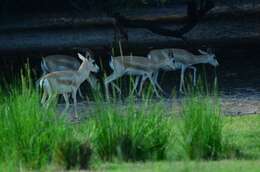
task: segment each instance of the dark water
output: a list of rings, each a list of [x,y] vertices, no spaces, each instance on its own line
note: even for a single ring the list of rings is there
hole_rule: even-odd
[[[244,49],[230,51],[226,50],[219,54],[220,56],[225,57],[220,59],[220,65],[218,69],[218,74],[220,85],[221,90],[227,95],[248,96],[254,96],[260,98],[260,49],[250,49],[242,50]]]

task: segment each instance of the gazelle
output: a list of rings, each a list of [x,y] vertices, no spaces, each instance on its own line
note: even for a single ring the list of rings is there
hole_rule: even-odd
[[[142,87],[145,80],[144,78],[148,78],[152,84],[154,91],[159,98],[159,94],[156,88],[157,85],[155,84],[153,79],[152,78],[152,74],[160,68],[166,66],[173,64],[169,61],[173,60],[169,58],[165,58],[164,60],[156,62],[152,60],[145,57],[138,56],[134,56],[130,55],[132,56],[124,56],[112,57],[111,55],[111,60],[109,64],[112,69],[113,69],[113,73],[105,79],[104,83],[105,85],[106,91],[106,95],[108,98],[108,84],[111,82],[124,75],[134,75],[139,77],[137,78],[142,78],[140,77],[144,76],[142,81],[140,85],[140,90],[139,88],[138,95],[142,94],[141,93]],[[135,84],[135,89],[137,86],[137,81]]]
[[[215,54],[210,54],[204,51],[200,50],[197,50],[202,54],[200,55],[195,55],[183,49],[172,48],[170,49],[158,49],[150,51],[148,55],[148,58],[153,60],[156,61],[161,61],[162,59],[169,58],[169,57],[173,58],[174,66],[176,67],[172,68],[167,67],[161,68],[165,70],[181,69],[181,77],[179,89],[180,92],[183,92],[184,78],[184,74],[186,69],[189,68],[193,69],[193,85],[196,85],[196,68],[192,65],[203,63],[208,63],[215,67],[219,65],[218,61],[215,58]],[[154,82],[157,82],[158,72],[160,71],[157,71],[154,76],[153,78]]]
[[[86,58],[80,54],[78,52],[78,56],[82,61],[82,62],[78,70],[76,71],[70,70],[53,72],[49,73],[41,78],[40,81],[40,87],[44,89],[44,90],[43,96],[41,102],[44,106],[45,105],[47,96],[48,96],[47,105],[49,105],[50,101],[58,94],[62,94],[65,100],[66,104],[66,106],[63,112],[67,111],[69,107],[69,98],[68,93],[72,93],[72,97],[74,102],[74,111],[75,117],[79,117],[77,115],[77,106],[76,93],[80,85],[87,79],[88,79],[90,72],[98,72],[99,68],[94,62],[94,60],[90,58]]]
[[[76,58],[72,56],[64,55],[48,55],[50,56],[43,57],[41,63],[41,68],[43,72],[43,76],[47,74],[48,73],[59,71],[74,70],[78,70],[80,66],[80,61]],[[87,80],[90,84],[92,88],[95,88],[97,84],[97,81],[95,77],[91,74],[90,75],[88,79],[87,77]],[[79,94],[82,99],[83,97],[83,95],[79,87]],[[86,57],[91,56],[89,52],[86,52]],[[38,87],[40,78],[39,80],[36,81],[36,86]]]

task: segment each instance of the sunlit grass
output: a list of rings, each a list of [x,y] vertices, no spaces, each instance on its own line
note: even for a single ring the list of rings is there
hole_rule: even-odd
[[[225,118],[224,123],[224,135],[225,139],[229,141],[233,148],[236,152],[237,156],[235,155],[234,154],[232,158],[253,159],[259,159],[260,157],[260,113],[259,115],[255,114],[257,115],[251,115],[228,117]]]
[[[199,96],[197,97],[188,98],[184,102],[182,113],[183,126],[181,130],[181,136],[183,140],[183,146],[187,155],[191,159],[218,159],[222,153],[223,140],[222,139],[222,131],[223,125],[222,118],[220,110],[220,106],[218,102],[218,99],[214,98],[204,97]]]
[[[135,163],[108,163],[102,164],[98,169],[97,167],[97,171],[118,172],[140,172],[138,171],[147,172],[151,172],[149,171],[158,172],[167,172],[171,171],[178,172],[213,172],[258,172],[260,168],[260,162],[259,160],[253,161],[245,161],[229,160],[226,160],[222,161],[197,161],[199,162],[193,161],[169,161],[157,162]]]
[[[97,127],[96,130],[96,137],[94,143],[95,147],[96,145],[97,153],[100,155],[101,159],[108,160],[112,160],[113,157],[124,160],[137,160],[160,159],[166,159],[165,153],[166,155],[165,149],[168,143],[169,136],[170,132],[170,127],[164,110],[159,103],[152,106],[148,105],[142,105],[139,107],[132,103],[131,103],[123,107],[119,107],[116,105],[109,105],[104,108],[103,106],[96,109],[96,116],[92,119]]]
[[[55,149],[57,142],[59,142],[69,135],[72,134],[69,126],[65,120],[56,116],[56,111],[53,105],[48,109],[43,108],[40,104],[40,95],[32,88],[32,84],[30,79],[29,73],[22,73],[20,81],[16,82],[20,84],[10,88],[9,92],[6,94],[2,91],[1,97],[0,114],[0,161],[5,164],[5,163],[14,162],[16,166],[24,165],[29,168],[39,168],[52,161],[53,151]]]
[[[70,123],[67,119],[57,115],[55,102],[49,109],[43,108],[40,103],[40,94],[34,89],[29,71],[25,71],[16,82],[7,91],[0,89],[0,171],[25,171],[29,169],[44,169],[48,168],[57,170],[70,169],[89,168],[89,163],[92,168],[99,169],[126,171],[147,171],[153,169],[153,171],[167,171],[171,170],[190,171],[197,169],[203,171],[212,170],[219,166],[221,170],[232,170],[227,164],[234,165],[236,169],[240,168],[239,161],[222,161],[218,163],[209,161],[195,162],[188,162],[192,159],[207,159],[221,160],[226,158],[237,159],[260,159],[260,116],[224,117],[220,112],[220,106],[218,97],[211,97],[200,94],[185,98],[180,114],[175,114],[160,101],[156,102],[152,101],[152,87],[146,89],[142,96],[143,102],[136,102],[135,96],[131,95],[122,102],[118,103],[114,98],[112,102],[105,102],[103,95],[98,91],[94,94],[95,104],[86,119],[77,124]],[[247,168],[251,162],[253,171],[256,167],[256,161],[249,162],[241,161]],[[134,164],[125,164],[124,161],[137,162]],[[107,161],[112,163],[97,167]],[[149,161],[145,165],[139,161]],[[164,162],[155,162],[160,160]]]

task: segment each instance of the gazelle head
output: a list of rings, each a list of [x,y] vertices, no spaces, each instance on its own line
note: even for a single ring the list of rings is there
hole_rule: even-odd
[[[91,54],[90,50],[86,50],[85,55],[85,57],[89,59],[89,57],[90,59],[92,55]]]
[[[216,66],[215,67],[219,65],[218,61],[216,59],[216,55],[212,53],[209,53],[199,49],[198,51],[203,55],[207,55],[208,59],[208,63],[212,65],[212,66]]]
[[[99,68],[97,64],[95,64],[95,61],[91,58],[86,58],[82,55],[79,53],[78,52],[78,56],[82,61],[82,63],[80,67],[81,69],[85,69],[90,71],[91,72],[98,72],[99,70]]]

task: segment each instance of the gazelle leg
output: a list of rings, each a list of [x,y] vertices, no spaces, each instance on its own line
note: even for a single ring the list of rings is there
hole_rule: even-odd
[[[55,99],[56,95],[54,94],[49,94],[49,96],[46,102],[46,108],[48,108],[49,107],[51,102]]]
[[[72,96],[74,104],[74,117],[78,119],[77,110],[77,103],[76,94],[77,90],[73,90],[72,92]]]
[[[123,75],[124,74],[119,74],[114,72],[114,73],[107,77],[104,82],[106,85],[108,84],[114,80],[115,80]]]
[[[131,94],[133,94],[136,90],[137,92],[137,88],[140,78],[141,80],[141,76],[137,76],[135,80],[134,86],[132,91]]]
[[[109,96],[108,91],[108,84],[114,80],[116,80],[118,78],[122,76],[122,74],[118,74],[114,72],[114,73],[107,77],[104,82],[105,88],[105,92],[107,100]]]
[[[141,94],[141,93],[143,86],[144,82],[147,78],[147,76],[145,75],[143,75],[142,78],[138,92],[138,96],[142,95]]]
[[[107,101],[109,98],[109,92],[108,94],[109,90],[108,92],[108,86],[109,85],[105,84],[105,93]]]
[[[186,68],[183,64],[181,70],[181,75],[180,86],[179,91],[183,93],[184,77],[184,76]]]
[[[42,78],[38,79],[35,83],[36,87],[36,91],[38,92],[40,84],[40,79]]]
[[[44,106],[47,108],[49,107],[50,103],[52,103],[53,99],[57,96],[55,92],[53,92],[49,84],[49,82],[46,82],[46,85],[42,88],[44,88],[44,91],[43,96],[41,102],[45,104]],[[45,101],[47,95],[48,95],[48,99]]]
[[[41,100],[41,104],[44,106],[45,106],[47,95],[47,93],[44,89],[43,95]]]
[[[196,84],[196,67],[192,66],[188,67],[192,69],[193,69],[193,86],[197,85]]]
[[[164,92],[162,88],[160,86],[157,81],[158,76],[158,72],[156,72],[152,78],[155,85],[156,86],[157,86],[160,91],[163,92]],[[142,80],[140,85],[140,89],[138,91],[138,95],[142,94],[141,93],[142,88],[144,81],[148,78],[145,74],[143,77],[142,75]]]
[[[62,114],[66,112],[68,109],[70,104],[69,101],[69,97],[67,93],[63,93],[63,96],[66,104],[65,108],[62,113]]]
[[[151,75],[147,75],[150,81],[151,82],[154,89],[154,93],[155,92],[157,97],[161,97],[160,96],[156,88],[156,84],[155,84]]]
[[[215,67],[214,69],[214,85],[215,89],[217,85],[217,72]]]
[[[155,84],[159,90],[163,93],[165,92],[163,90],[157,81],[155,81]]]
[[[155,84],[162,93],[164,92],[160,85],[159,86],[158,80],[158,76],[159,72],[155,72],[153,76],[153,79]]]
[[[119,93],[121,96],[121,91],[119,87],[114,83],[112,82],[111,84]]]
[[[84,99],[84,97],[80,88],[79,87],[78,91],[80,98]]]

